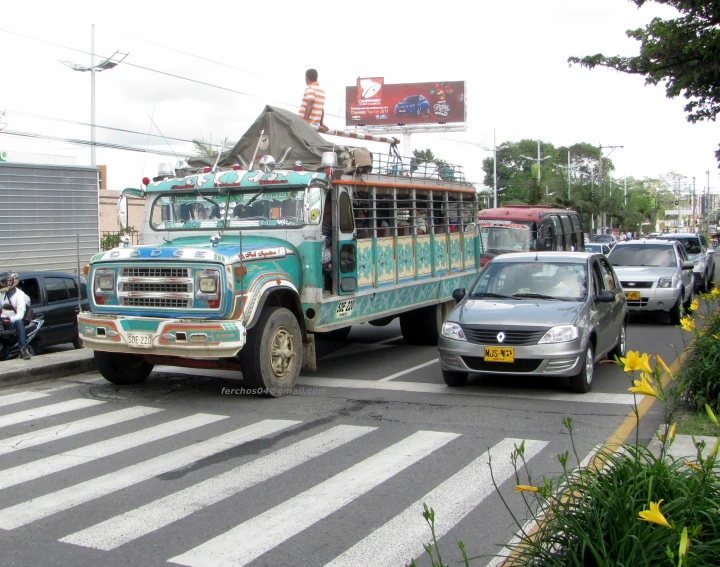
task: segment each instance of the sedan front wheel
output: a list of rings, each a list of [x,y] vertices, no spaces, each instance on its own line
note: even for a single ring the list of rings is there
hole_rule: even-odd
[[[594,350],[591,342],[588,346],[580,372],[576,375],[570,378],[570,387],[573,392],[580,393],[586,393],[591,391],[594,374]]]

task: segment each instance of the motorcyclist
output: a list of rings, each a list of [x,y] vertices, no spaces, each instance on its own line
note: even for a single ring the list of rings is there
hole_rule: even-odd
[[[25,318],[26,310],[30,304],[30,298],[21,290],[16,287],[18,283],[18,275],[16,272],[9,271],[0,273],[0,293],[3,294],[1,301],[2,307],[2,313],[1,318],[4,328],[15,328],[17,339],[20,350],[20,356],[23,360],[32,358],[27,347],[27,340],[25,330]]]

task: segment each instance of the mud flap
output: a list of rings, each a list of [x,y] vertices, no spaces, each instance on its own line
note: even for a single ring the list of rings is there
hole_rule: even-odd
[[[301,368],[304,371],[316,372],[317,370],[316,354],[315,349],[315,338],[313,333],[307,333],[307,342],[303,342],[303,362]]]

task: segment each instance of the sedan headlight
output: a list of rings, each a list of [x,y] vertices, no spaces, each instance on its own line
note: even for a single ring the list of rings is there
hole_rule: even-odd
[[[460,325],[451,322],[447,322],[443,324],[441,333],[443,337],[456,340],[466,341],[465,335]]]
[[[579,336],[579,330],[577,326],[573,325],[559,325],[561,326],[556,326],[547,331],[540,340],[538,344],[543,344],[567,342],[577,339]]]
[[[658,288],[671,288],[672,286],[672,277],[663,277],[659,279],[658,284]]]

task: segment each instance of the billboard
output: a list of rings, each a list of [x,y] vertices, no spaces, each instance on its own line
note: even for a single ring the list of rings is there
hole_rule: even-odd
[[[465,92],[465,81],[450,81],[417,83],[385,84],[382,77],[358,78],[356,86],[346,87],[346,126],[371,125],[383,125],[387,126],[416,124],[461,123],[466,121]]]

